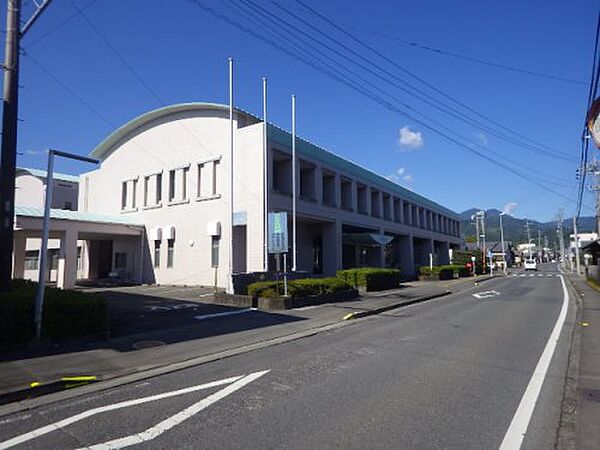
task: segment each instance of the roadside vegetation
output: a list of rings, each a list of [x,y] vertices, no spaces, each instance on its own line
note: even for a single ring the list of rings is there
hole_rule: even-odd
[[[57,339],[64,339],[105,332],[107,328],[108,318],[106,301],[96,294],[88,294],[73,290],[64,290],[47,286],[45,293],[42,327],[42,338]],[[0,293],[0,346],[22,343],[31,340],[34,336],[34,328],[33,323],[35,298],[38,284],[27,280],[13,280],[11,290]]]

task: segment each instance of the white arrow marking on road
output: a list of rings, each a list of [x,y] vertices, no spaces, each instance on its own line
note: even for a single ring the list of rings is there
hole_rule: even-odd
[[[177,390],[131,400],[104,406],[91,409],[46,426],[37,429],[0,443],[0,450],[6,449],[60,429],[72,424],[101,413],[138,405],[154,401],[224,385],[229,384],[227,387],[193,405],[189,408],[166,420],[171,420],[193,407],[197,408],[200,403],[209,401],[209,403],[202,404],[200,409],[196,410],[194,414],[222,398],[234,392],[249,383],[269,372],[269,370],[253,373],[246,376],[238,376]],[[189,417],[188,416],[178,422],[179,423]],[[153,427],[146,431],[152,430],[157,427]],[[110,448],[108,447],[96,447],[99,448]],[[109,447],[112,448],[123,448],[121,447]],[[171,427],[176,425],[178,423],[174,423]],[[136,439],[136,443],[141,442]]]
[[[500,450],[519,450],[526,433],[546,375],[563,327],[566,318],[569,302],[569,294],[563,277],[561,275],[561,282],[563,290],[563,303],[557,320],[530,380],[500,447]]]
[[[473,294],[471,295],[479,299],[484,299],[494,297],[500,295],[499,292],[495,291],[496,290],[493,290],[489,291],[485,291]]]

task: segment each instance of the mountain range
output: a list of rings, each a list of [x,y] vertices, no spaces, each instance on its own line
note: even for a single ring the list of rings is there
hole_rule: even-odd
[[[526,219],[518,218],[507,214],[503,217],[504,239],[515,243],[527,242]],[[557,221],[541,222],[529,219],[530,234],[533,241],[537,243],[538,233],[539,229],[543,244],[544,236],[548,238],[549,246],[553,246],[556,241],[557,233]],[[500,226],[499,217],[502,211],[495,209],[489,209],[485,211],[485,232],[487,241],[500,241]],[[476,232],[474,221],[470,218],[481,209],[474,208],[464,211],[459,214],[461,227],[461,236],[467,240],[476,238]],[[592,216],[580,216],[577,223],[579,233],[596,231],[596,219]],[[573,225],[572,218],[563,218],[563,230],[565,238],[565,242],[568,242],[568,235],[573,233]]]

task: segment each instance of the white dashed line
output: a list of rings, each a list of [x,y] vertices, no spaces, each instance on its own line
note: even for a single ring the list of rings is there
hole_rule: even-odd
[[[244,308],[244,309],[233,311],[229,311],[218,313],[202,315],[194,316],[194,319],[199,320],[205,320],[209,319],[222,317],[242,314],[255,311],[258,309],[256,308]]]

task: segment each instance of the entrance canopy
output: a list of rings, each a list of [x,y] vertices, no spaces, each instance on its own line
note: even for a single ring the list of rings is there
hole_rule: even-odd
[[[393,236],[389,236],[381,234],[371,233],[343,233],[343,244],[353,245],[370,246],[375,246],[386,245],[390,243],[394,238]]]

